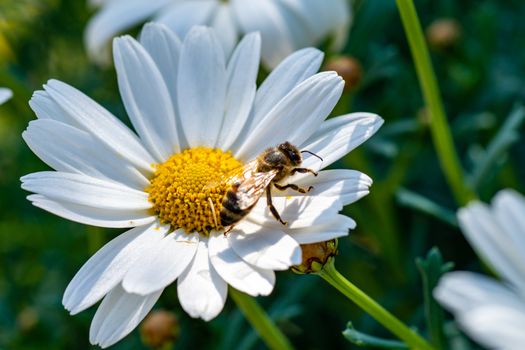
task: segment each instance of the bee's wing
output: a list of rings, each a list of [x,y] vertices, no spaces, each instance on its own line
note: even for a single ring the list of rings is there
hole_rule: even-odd
[[[237,204],[241,210],[245,210],[251,208],[257,202],[278,172],[277,170],[272,170],[268,172],[257,172],[251,173],[251,176],[247,177],[242,181],[237,189],[236,193],[237,199]]]
[[[234,184],[241,184],[252,176],[256,171],[258,162],[256,158],[246,164],[242,168],[232,171],[227,177],[225,181],[229,184],[233,185]]]
[[[222,184],[227,184],[232,185],[235,183],[241,182],[245,175],[247,171],[248,167],[252,163],[249,163],[245,166],[241,166],[230,171],[219,179],[213,180],[207,183],[203,188],[203,190],[209,189],[218,186]],[[251,165],[249,169],[252,169]]]

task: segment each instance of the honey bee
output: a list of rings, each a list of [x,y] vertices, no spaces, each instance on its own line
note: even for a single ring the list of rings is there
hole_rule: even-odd
[[[302,161],[302,157],[301,153],[309,153],[317,157],[322,160],[323,159],[308,150],[299,151],[299,149],[288,142],[284,142],[276,147],[269,148],[263,152],[256,158],[245,165],[241,171],[227,179],[227,183],[231,185],[226,194],[222,202],[222,207],[220,211],[220,222],[223,227],[228,227],[225,234],[232,230],[234,225],[247,215],[255,205],[264,192],[266,192],[267,205],[270,211],[277,221],[286,226],[287,222],[283,221],[276,208],[273,206],[271,192],[273,187],[279,190],[283,191],[289,188],[300,193],[306,193],[312,190],[312,186],[306,188],[300,187],[295,184],[290,184],[281,185],[280,182],[289,176],[299,173],[310,173],[317,177],[317,173],[311,169],[300,167]]]

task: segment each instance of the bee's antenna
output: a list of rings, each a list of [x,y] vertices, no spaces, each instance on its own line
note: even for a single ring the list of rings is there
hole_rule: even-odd
[[[314,153],[310,151],[306,150],[302,150],[301,153],[307,153],[312,155],[316,157],[322,161],[324,160],[321,157]]]

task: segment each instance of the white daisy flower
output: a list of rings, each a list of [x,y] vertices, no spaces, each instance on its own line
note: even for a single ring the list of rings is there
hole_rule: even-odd
[[[283,61],[257,89],[256,80],[260,58],[260,34],[248,34],[235,49],[229,62],[225,62],[220,43],[210,28],[194,27],[182,42],[167,28],[157,23],[145,26],[139,43],[128,35],[114,40],[114,57],[121,97],[137,135],[105,109],[75,88],[52,79],[29,102],[39,119],[30,123],[22,136],[34,153],[56,170],[30,174],[22,178],[22,188],[35,193],[27,197],[33,204],[59,216],[82,223],[104,227],[128,227],[132,228],[106,244],[79,271],[65,291],[62,304],[74,315],[103,299],[91,324],[90,341],[103,347],[113,344],[134,329],[155,303],[165,287],[176,281],[179,301],[189,315],[207,320],[214,318],[224,307],[228,285],[252,296],[271,294],[275,281],[275,272],[302,262],[300,244],[322,241],[346,235],[356,225],[353,220],[338,213],[343,207],[368,194],[371,178],[359,172],[350,170],[324,170],[317,175],[296,174],[292,182],[315,188],[307,194],[273,191],[273,204],[289,225],[278,223],[268,209],[265,199],[259,200],[251,212],[227,234],[217,215],[227,188],[218,179],[253,159],[267,148],[287,141],[322,158],[306,154],[302,166],[316,170],[331,164],[373,135],[383,122],[379,116],[368,113],[354,113],[324,121],[339,99],[344,83],[335,72],[316,73],[324,55],[316,49],[309,48],[296,52]]]
[[[6,88],[1,88],[0,86],[0,104],[2,104],[4,103],[12,97],[12,92],[10,89]]]
[[[502,280],[498,281],[479,274],[468,272],[457,272],[447,273],[441,280],[434,292],[436,299],[451,311],[464,331],[476,341],[491,349],[522,349],[525,341],[525,198],[517,192],[508,189],[499,192],[493,200],[492,207],[480,202],[476,201],[459,210],[458,215],[460,226],[467,239],[482,258],[498,273]]]
[[[294,51],[305,47],[318,45],[324,40],[333,35],[333,48],[338,51],[345,43],[351,19],[350,7],[346,0],[233,0],[229,1],[219,0],[91,0],[91,5],[101,7],[88,24],[85,35],[85,41],[89,57],[100,63],[109,63],[109,41],[115,36],[148,19],[165,24],[183,39],[193,25],[205,25],[215,28],[220,42],[228,58],[242,33],[260,31],[262,41],[262,61],[268,67],[273,68],[283,59]]]

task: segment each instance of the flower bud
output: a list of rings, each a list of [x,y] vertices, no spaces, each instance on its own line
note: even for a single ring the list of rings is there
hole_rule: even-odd
[[[422,107],[418,110],[416,115],[418,122],[422,125],[426,126],[430,125],[431,121],[431,114],[429,109],[425,106],[423,107]]]
[[[292,267],[292,270],[297,273],[307,274],[319,272],[328,261],[337,254],[337,239],[327,241],[309,244],[301,244],[302,254],[302,263],[298,265]]]
[[[26,332],[32,330],[36,326],[39,321],[39,315],[36,309],[29,306],[25,306],[18,314],[16,318],[16,322],[18,326],[21,331]]]
[[[360,83],[362,79],[363,71],[362,67],[360,63],[356,58],[349,56],[340,56],[331,59],[325,64],[324,69],[326,71],[335,71],[344,79],[345,83],[344,91],[348,91],[354,88]]]
[[[175,341],[179,334],[180,330],[177,318],[174,313],[163,310],[154,310],[148,315],[142,323],[140,330],[142,342],[152,348],[158,348],[162,347],[168,343]]]
[[[435,49],[439,50],[449,48],[455,45],[461,37],[462,33],[461,27],[458,21],[448,18],[442,18],[436,20],[429,25],[426,30],[426,36],[430,46]]]

